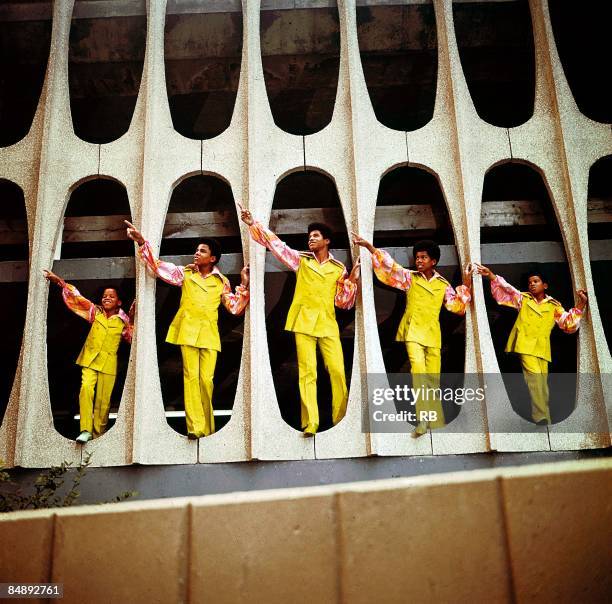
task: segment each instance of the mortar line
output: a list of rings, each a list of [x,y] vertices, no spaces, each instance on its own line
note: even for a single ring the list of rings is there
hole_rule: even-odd
[[[184,548],[185,556],[184,564],[185,568],[183,599],[187,604],[191,602],[191,565],[193,550],[192,538],[193,520],[193,506],[191,502],[188,502],[186,506],[186,511],[185,528],[186,532]]]
[[[504,482],[502,477],[498,476],[495,481],[497,485],[497,496],[501,519],[501,526],[503,533],[505,561],[508,571],[506,575],[508,583],[508,589],[511,603],[515,604],[517,600],[515,590],[515,576],[510,544],[509,529],[507,514],[508,514],[506,504]]]
[[[54,571],[55,548],[56,534],[57,514],[53,513],[51,517],[51,529],[49,553],[48,575],[47,579],[49,583],[53,583]]]
[[[345,563],[344,559],[345,551],[343,536],[342,517],[341,510],[340,493],[336,492],[332,496],[333,515],[335,531],[336,568],[337,580],[337,602],[340,603],[344,602],[344,585]]]

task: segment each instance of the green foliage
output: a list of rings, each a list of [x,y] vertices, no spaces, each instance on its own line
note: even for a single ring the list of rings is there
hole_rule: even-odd
[[[73,468],[71,462],[64,462],[59,466],[54,466],[41,472],[34,482],[32,491],[25,493],[17,484],[12,481],[9,473],[4,469],[0,459],[0,513],[21,510],[41,509],[72,506],[78,503],[80,485],[91,463],[91,454],[88,454],[80,464]],[[111,500],[99,503],[111,503],[124,501],[137,495],[137,491],[126,491]]]

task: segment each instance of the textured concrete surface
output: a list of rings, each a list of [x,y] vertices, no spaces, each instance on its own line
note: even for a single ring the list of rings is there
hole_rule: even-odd
[[[330,495],[310,497],[294,496],[283,500],[237,501],[235,505],[216,504],[202,500],[191,504],[192,529],[189,589],[190,600],[206,599],[218,602],[314,602],[336,602],[339,585],[338,569],[340,564],[336,542],[337,524],[334,498]],[[230,553],[237,544],[241,553],[236,556]]]
[[[173,130],[166,91],[164,61],[165,0],[148,3],[146,55],[138,99],[129,131],[115,142],[97,146],[77,138],[72,127],[68,86],[68,42],[74,0],[58,0],[54,3],[52,44],[44,87],[29,135],[14,145],[0,149],[0,176],[18,184],[25,194],[31,249],[28,311],[22,349],[22,361],[0,436],[0,456],[16,466],[35,467],[80,460],[81,450],[53,429],[47,374],[46,343],[47,284],[40,277],[41,269],[49,267],[69,193],[83,181],[98,174],[119,180],[128,190],[132,216],[158,250],[171,190],[186,177],[203,171],[229,181],[234,197],[265,222],[269,219],[275,187],[282,177],[305,166],[328,174],[336,183],[347,227],[371,239],[379,177],[400,165],[421,166],[435,175],[445,196],[461,263],[480,259],[480,213],[483,177],[495,165],[508,160],[526,161],[542,174],[558,218],[571,267],[574,288],[585,287],[590,291],[590,308],[579,334],[579,371],[610,374],[612,366],[593,289],[586,229],[587,182],[590,165],[612,152],[611,126],[587,119],[576,107],[555,48],[546,0],[530,0],[536,55],[535,113],[525,124],[509,129],[489,125],[477,116],[465,81],[454,32],[451,0],[434,0],[438,45],[438,72],[435,108],[432,121],[414,132],[391,131],[376,120],[367,91],[359,55],[354,0],[338,1],[341,53],[336,101],[331,122],[321,131],[304,137],[288,134],[274,125],[265,88],[260,55],[260,1],[244,0],[242,62],[236,103],[230,125],[221,135],[206,141],[189,140]],[[246,315],[240,383],[231,421],[221,433],[196,444],[174,432],[165,421],[155,350],[155,282],[140,265],[137,269],[138,324],[118,420],[114,428],[95,444],[97,465],[150,464],[189,464],[199,462],[332,458],[351,456],[449,454],[476,452],[596,448],[610,446],[612,392],[605,380],[589,388],[580,384],[577,409],[564,425],[546,434],[495,433],[495,417],[514,417],[517,433],[523,421],[512,413],[505,391],[465,410],[458,416],[465,434],[439,434],[416,440],[392,434],[363,434],[359,426],[366,390],[365,373],[384,371],[376,324],[370,258],[363,252],[363,281],[356,317],[352,388],[346,418],[334,428],[308,441],[282,421],[273,385],[267,345],[263,293],[265,252],[242,231],[245,261],[251,262],[252,300]],[[466,319],[466,371],[498,372],[480,281],[475,279],[475,302]]]
[[[612,460],[604,459],[364,482],[341,485],[171,499],[2,514],[0,518],[0,542],[12,544],[19,535],[30,547],[11,547],[11,560],[0,567],[1,580],[39,580],[45,576],[64,585],[64,599],[69,602],[264,601],[379,602],[485,601],[498,602],[602,602],[610,598],[610,553]],[[42,536],[35,544],[28,536]]]
[[[339,513],[342,519],[341,548],[345,557],[342,567],[343,595],[348,602],[363,603],[384,600],[376,594],[385,594],[384,601],[438,602],[451,601],[458,602],[483,601],[510,602],[511,585],[507,575],[507,561],[502,510],[498,503],[498,483],[494,480],[475,480],[471,482],[416,486],[408,489],[383,489],[339,493]]]
[[[502,486],[508,533],[508,540],[517,601],[593,602],[606,600],[612,591],[610,539],[612,535],[612,475],[593,471],[569,472],[562,474],[541,475],[534,469],[525,468],[504,479]],[[559,550],[575,552],[570,558],[551,559],[551,553]]]
[[[2,538],[2,546],[0,550],[0,582],[50,582],[51,569],[53,534],[53,517],[49,514],[43,515],[27,512],[21,512],[12,519],[5,522],[1,530]],[[17,551],[23,552],[23,557],[14,556]]]
[[[154,602],[177,602],[185,600],[188,522],[189,510],[185,506],[160,507],[127,510],[110,506],[82,511],[70,510],[55,519],[52,582],[60,582],[65,584],[64,602],[94,601],[106,593],[110,595],[107,601]]]

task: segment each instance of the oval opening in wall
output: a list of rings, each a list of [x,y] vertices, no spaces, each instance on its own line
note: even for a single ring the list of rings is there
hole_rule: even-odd
[[[331,373],[333,377],[337,409],[341,409],[345,400],[341,381],[345,381],[347,398],[353,358],[354,340],[354,310],[342,310],[336,307],[335,314],[340,336],[340,348],[336,349],[337,341],[333,315],[323,327],[319,320],[312,324],[302,320],[310,314],[307,302],[303,312],[299,303],[301,293],[310,291],[307,287],[324,288],[337,270],[335,263],[309,266],[299,264],[299,270],[303,272],[304,282],[297,291],[296,273],[267,253],[266,262],[265,291],[266,325],[273,380],[281,415],[287,424],[299,431],[307,421],[302,417],[300,389],[304,392],[313,411],[310,415],[310,423],[315,423],[318,408],[318,433],[333,426]],[[308,225],[317,222],[327,224],[331,230],[331,254],[351,271],[350,247],[344,217],[335,183],[327,175],[310,170],[291,173],[277,183],[269,227],[294,250],[308,251]],[[301,339],[303,369],[300,376],[296,349],[297,339]],[[324,327],[332,337],[316,340],[317,334],[322,334]],[[314,297],[328,297],[323,290],[317,289]],[[342,420],[343,414],[336,411],[336,423]],[[327,346],[334,356],[325,349],[325,359],[321,351],[323,346]],[[307,275],[311,275],[316,283],[308,283]],[[326,361],[330,366],[330,373],[326,369]],[[285,326],[297,331],[287,331]]]
[[[240,77],[242,46],[242,12],[238,10],[231,12],[213,12],[172,14],[169,4],[166,20],[164,37],[166,86],[174,129],[182,135],[192,139],[210,139],[220,134],[229,127],[234,109]]]
[[[9,401],[20,353],[27,306],[28,276],[28,260],[29,256],[28,241],[27,218],[23,192],[19,186],[12,182],[0,178],[0,198],[3,202],[0,206],[0,274],[0,309],[3,319],[3,336],[0,340],[0,361],[2,369],[0,373],[0,424],[1,424]]]
[[[529,292],[527,280],[531,273],[548,283],[546,294],[559,301],[567,311],[575,304],[568,262],[560,230],[547,188],[541,175],[530,165],[506,162],[493,168],[484,177],[481,220],[481,247],[482,263],[520,292]],[[512,407],[518,415],[534,423],[543,420],[542,414],[532,408],[532,398],[522,374],[521,353],[532,351],[527,367],[533,374],[547,369],[550,374],[558,374],[548,379],[550,418],[553,424],[566,419],[575,407],[575,375],[577,364],[577,334],[567,335],[554,325],[554,307],[547,303],[539,304],[524,295],[520,296],[520,305],[526,304],[524,312],[531,311],[533,315],[522,314],[517,327],[513,330],[519,316],[514,294],[504,297],[504,305],[499,305],[492,296],[489,281],[483,278],[485,300],[491,333],[498,363],[504,379]],[[546,352],[547,331],[542,321],[549,321],[552,326],[550,336],[551,364],[543,364]],[[539,333],[538,329],[543,329],[541,338],[527,342],[515,336],[518,332],[528,334]],[[505,351],[511,341],[510,349],[520,350],[521,354]],[[537,396],[536,407],[546,407]]]
[[[373,244],[376,248],[384,250],[399,264],[406,269],[415,270],[413,248],[416,243],[429,240],[439,245],[441,256],[434,269],[454,287],[461,283],[461,272],[458,262],[454,236],[443,192],[436,176],[421,168],[404,166],[389,171],[381,180],[378,191]],[[427,373],[436,374],[434,357],[439,358],[442,374],[442,386],[458,385],[464,372],[465,354],[465,322],[463,316],[449,312],[444,308],[446,283],[432,276],[425,285],[413,281],[409,289],[415,288],[411,294],[419,294],[413,303],[424,304],[427,309],[441,305],[436,312],[426,318],[427,333],[439,319],[440,339],[435,342],[423,339],[424,334],[417,330],[398,337],[407,316],[407,290],[392,282],[386,275],[374,279],[374,297],[380,342],[387,374],[410,373],[413,369],[408,354],[407,340],[430,345],[432,364],[427,366]],[[460,407],[442,400],[445,424],[451,422],[460,413]],[[447,377],[454,383],[446,383]],[[414,371],[423,371],[415,366]],[[428,301],[436,299],[436,304]]]
[[[71,113],[75,134],[84,141],[99,144],[108,143],[119,138],[128,131],[137,101],[144,64],[147,22],[143,3],[142,14],[126,16],[109,16],[109,8],[101,9],[98,3],[85,0],[75,0],[69,40],[69,84]]]
[[[436,21],[433,3],[398,4],[392,5],[382,5],[356,6],[357,28],[362,67],[371,102],[378,121],[389,128],[406,131],[416,130],[430,121],[433,115],[436,95],[437,75],[437,42]]]
[[[612,298],[612,283],[609,277],[612,270],[612,156],[607,156],[596,162],[590,169],[588,189],[588,233],[590,252],[590,262],[595,293],[604,332],[609,350],[612,350],[612,315],[609,311],[609,302]]]
[[[114,425],[122,397],[130,351],[127,341],[127,317],[118,311],[116,301],[109,309],[107,299],[113,299],[113,291],[121,303],[120,309],[127,315],[135,296],[134,245],[126,239],[124,220],[131,220],[130,206],[126,189],[121,183],[111,179],[95,178],[79,185],[72,192],[67,205],[62,229],[58,235],[52,270],[76,289],[85,300],[78,298],[73,290],[67,290],[65,303],[61,287],[50,284],[47,317],[47,355],[50,397],[55,429],[66,438],[74,439],[83,429],[100,437]]]
[[[26,136],[30,130],[37,107],[44,81],[50,47],[52,23],[50,16],[43,21],[37,14],[37,3],[25,4],[14,2],[3,2],[7,18],[0,20],[0,148],[14,144]]]
[[[612,22],[612,4],[608,2],[591,2],[582,4],[578,7],[574,3],[552,0],[548,3],[555,42],[565,75],[579,110],[588,117],[596,121],[607,123],[612,122],[612,93],[606,82],[612,69],[612,61],[609,44],[610,26]]]
[[[492,125],[504,127],[515,127],[529,120],[533,113],[535,93],[535,58],[531,17],[528,0],[517,0],[510,2],[453,2],[453,12],[455,31],[461,63],[474,106],[479,116]]]
[[[340,32],[337,6],[334,2],[326,7],[270,10],[262,10],[260,19],[261,53],[265,84],[273,118],[278,127],[291,134],[306,135],[321,131],[331,120],[334,107],[338,80],[340,53]]]
[[[212,314],[192,324],[184,319],[182,328],[174,329],[182,312],[189,314],[189,309],[185,305],[192,301],[197,305],[206,306],[222,292],[215,289],[223,280],[213,275],[204,278],[192,272],[185,272],[186,277],[175,282],[187,283],[181,287],[157,279],[156,296],[156,331],[158,362],[163,399],[168,423],[176,431],[184,435],[188,434],[185,410],[185,387],[184,380],[185,358],[183,344],[188,344],[187,354],[206,349],[197,360],[188,357],[189,370],[197,372],[196,361],[207,376],[206,384],[210,384],[210,372],[214,371],[212,382],[212,403],[215,432],[221,430],[231,419],[238,382],[244,333],[244,314],[232,315],[222,301],[218,308],[218,321]],[[240,272],[244,264],[238,219],[231,186],[219,177],[210,175],[198,175],[184,179],[173,189],[164,228],[160,252],[161,259],[177,266],[185,266],[194,262],[194,254],[200,243],[211,237],[219,243],[222,256],[216,268],[227,278],[234,293],[241,280]],[[209,332],[215,331],[218,324],[218,340],[212,341]],[[197,399],[201,407],[208,403]],[[194,428],[199,435],[198,423]],[[188,397],[188,406],[192,399]]]

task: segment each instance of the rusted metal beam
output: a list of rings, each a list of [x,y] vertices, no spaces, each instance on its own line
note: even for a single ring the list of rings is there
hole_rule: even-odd
[[[231,211],[208,212],[168,213],[163,233],[163,238],[196,238],[205,235],[215,237],[239,236],[237,215]],[[113,215],[107,216],[65,217],[64,222],[63,243],[114,241],[125,239],[125,226],[122,220],[129,220],[129,216]],[[375,230],[380,232],[410,230],[435,230],[439,225],[439,218],[428,203],[396,206],[379,206],[376,211]],[[539,202],[529,201],[490,201],[482,204],[481,226],[491,228],[547,224]],[[284,235],[303,233],[307,225],[312,222],[325,222],[338,232],[344,231],[346,227],[341,210],[336,208],[303,208],[299,209],[276,210],[271,213],[270,228],[279,234]],[[593,199],[588,202],[588,223],[612,223],[612,200]],[[22,242],[25,236],[25,226],[24,221],[0,221],[0,241],[4,244],[14,244]]]
[[[72,18],[79,19],[107,18],[120,17],[141,16],[146,14],[146,0],[91,0],[87,2],[76,2]],[[168,0],[167,14],[181,14],[242,12],[241,0]],[[41,2],[31,3],[5,1],[0,6],[0,21],[33,21],[50,20],[52,16],[52,2]],[[285,10],[305,8],[322,8],[335,7],[338,2],[330,0],[262,0],[261,10]],[[357,6],[404,5],[431,4],[432,0],[357,0]],[[515,2],[519,0],[454,0],[455,3],[469,2],[478,3],[500,3]]]
[[[506,264],[537,263],[558,263],[567,262],[562,242],[543,242],[527,242],[492,244],[482,244],[481,249],[482,262],[493,266]],[[114,258],[68,259],[58,260],[53,263],[53,270],[67,280],[105,280],[135,278],[135,257],[116,257]],[[28,263],[23,261],[0,262],[0,283],[27,282],[28,274]],[[612,261],[612,240],[593,240],[589,242],[590,261]],[[244,260],[241,253],[223,254],[220,263],[220,270],[226,275],[237,275],[243,267]],[[442,245],[439,267],[455,267],[458,262],[455,246]],[[408,266],[411,261],[411,249],[406,247],[385,247],[400,264]],[[289,270],[268,253],[266,257],[265,272],[288,272]],[[186,256],[165,256],[161,259],[180,265],[185,265],[193,261],[192,255]],[[331,251],[337,259],[346,264],[350,263],[349,250],[336,249]]]

